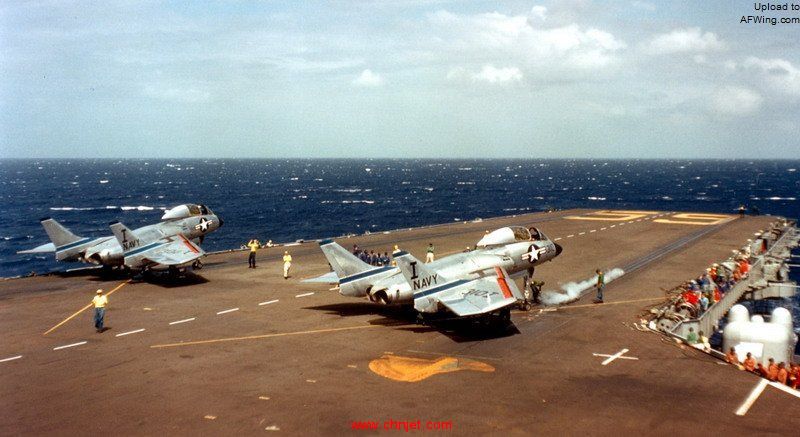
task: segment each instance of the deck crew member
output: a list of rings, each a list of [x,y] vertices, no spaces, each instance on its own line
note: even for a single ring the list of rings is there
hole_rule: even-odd
[[[750,372],[755,372],[756,366],[756,362],[755,358],[753,358],[751,353],[749,352],[748,352],[745,359],[743,363],[746,370]]]
[[[435,257],[434,253],[435,249],[433,243],[429,243],[428,248],[427,246],[426,261],[424,262],[428,263],[433,262]]]
[[[688,333],[686,337],[686,342],[691,345],[698,343],[698,339],[697,335],[694,331],[694,329],[690,327]]]
[[[94,325],[98,333],[103,332],[104,328],[104,323],[105,309],[108,304],[108,300],[107,296],[103,295],[103,290],[99,288],[96,292],[96,296],[93,298],[92,303],[94,306]]]
[[[261,247],[260,242],[256,239],[251,239],[247,245],[250,250],[248,261],[249,261],[249,268],[256,268],[256,254],[257,250]]]
[[[766,378],[770,380],[771,381],[776,381],[778,377],[779,368],[778,367],[775,363],[773,358],[769,358],[769,364],[766,370]]]
[[[786,385],[789,374],[784,362],[781,362],[778,366],[777,380],[781,383],[781,384]]]
[[[533,280],[530,284],[531,296],[531,302],[534,304],[540,304],[540,298],[541,290],[545,283],[544,281]]]
[[[726,361],[731,364],[735,365],[739,365],[738,355],[737,355],[734,347],[730,347],[729,351],[726,355]]]
[[[597,294],[596,298],[595,303],[603,303],[603,293],[605,284],[604,281],[604,273],[600,269],[596,269],[597,281],[595,286]]]
[[[288,279],[289,275],[289,271],[291,267],[292,260],[292,256],[290,255],[288,251],[285,251],[283,258],[283,269],[284,279]]]

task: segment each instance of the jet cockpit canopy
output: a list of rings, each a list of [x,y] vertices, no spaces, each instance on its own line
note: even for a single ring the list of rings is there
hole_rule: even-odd
[[[209,208],[201,204],[184,204],[172,208],[166,211],[165,212],[161,219],[164,220],[172,220],[188,218],[192,216],[209,215],[214,213]]]
[[[498,229],[487,234],[477,243],[477,247],[484,247],[509,244],[516,242],[529,241],[531,240],[531,233],[527,228],[520,226],[511,226]]]

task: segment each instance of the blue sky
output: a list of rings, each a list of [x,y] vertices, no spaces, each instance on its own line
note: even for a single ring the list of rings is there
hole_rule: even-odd
[[[565,0],[556,2],[415,0],[290,2],[259,1],[185,2],[140,1],[102,2],[54,1],[4,2],[0,6],[0,157],[310,157],[675,158],[797,158],[800,154],[800,25],[740,25],[741,15],[755,15],[752,1],[685,2]]]

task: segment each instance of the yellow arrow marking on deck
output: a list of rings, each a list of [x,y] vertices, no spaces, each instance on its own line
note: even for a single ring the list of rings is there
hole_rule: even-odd
[[[237,341],[268,338],[288,336],[312,334],[334,332],[352,330],[375,328],[382,327],[381,325],[360,325],[358,326],[315,330],[280,333],[267,334],[239,337],[235,337],[214,339],[164,344],[152,345],[151,348],[164,348],[184,346],[217,343],[222,342]]]
[[[604,210],[588,213],[582,216],[566,216],[565,219],[576,220],[612,221],[626,221],[644,218],[645,216],[656,214],[658,211],[637,211],[615,210]]]
[[[428,359],[398,356],[394,355],[385,355],[378,359],[372,360],[369,364],[370,370],[379,375],[392,380],[404,382],[418,382],[437,374],[453,372],[463,370],[469,370],[483,372],[494,372],[495,368],[488,364],[473,360],[450,357],[443,357],[436,359]]]
[[[91,302],[70,316],[65,319],[42,334],[43,336],[48,334],[64,324],[92,306]],[[107,293],[106,296],[110,295],[119,289],[131,282],[131,279],[128,279],[120,284],[116,287]]]
[[[734,217],[730,215],[711,214],[693,213],[682,213],[678,214],[675,214],[667,218],[661,218],[654,220],[655,223],[670,224],[677,224],[692,225],[707,226],[720,224],[733,219]]]

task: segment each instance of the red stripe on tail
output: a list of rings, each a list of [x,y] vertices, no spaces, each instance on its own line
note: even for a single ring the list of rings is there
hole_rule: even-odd
[[[180,237],[183,241],[186,246],[194,253],[199,253],[199,251],[187,238],[182,235],[179,235]]]
[[[512,294],[502,270],[498,267],[494,267],[497,275],[497,281],[503,294],[507,298],[511,298]]]

